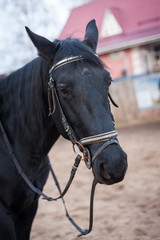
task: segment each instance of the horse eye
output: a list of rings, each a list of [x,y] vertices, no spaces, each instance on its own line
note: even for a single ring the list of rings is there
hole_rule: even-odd
[[[60,92],[60,94],[64,97],[70,96],[71,94],[70,90],[69,89],[66,85],[61,84],[61,86],[60,84],[57,88],[58,92]]]

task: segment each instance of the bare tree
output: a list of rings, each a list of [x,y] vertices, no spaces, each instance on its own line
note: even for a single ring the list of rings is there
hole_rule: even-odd
[[[0,27],[0,53],[1,59],[0,70],[0,74],[12,71],[20,67],[31,59],[37,55],[25,31],[24,26],[28,25],[31,29],[39,34],[44,35],[51,40],[53,40],[59,36],[61,30],[67,19],[71,9],[79,5],[89,2],[89,0],[69,0],[71,1],[57,0],[52,1],[50,0],[16,0],[12,1],[8,0],[0,0],[0,14],[1,18]]]

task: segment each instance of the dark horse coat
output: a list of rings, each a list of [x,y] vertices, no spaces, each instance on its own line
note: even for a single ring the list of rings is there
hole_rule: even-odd
[[[111,78],[109,72],[105,70],[99,59],[95,54],[98,36],[98,30],[93,19],[87,26],[84,40],[80,41],[76,39],[67,39],[62,41],[56,40],[52,42],[44,38],[33,33],[27,28],[28,33],[34,44],[38,48],[39,57],[0,81],[0,118],[11,144],[15,154],[23,170],[33,184],[37,187],[42,190],[48,176],[49,171],[47,154],[61,133],[61,128],[59,124],[58,114],[55,118],[48,117],[48,99],[47,92],[49,76],[48,72],[52,65],[66,57],[83,55],[84,60],[67,65],[54,72],[54,76],[59,97],[63,108],[69,122],[79,139],[85,137],[114,130],[114,126],[108,98],[108,89],[111,82]],[[1,131],[0,132],[0,240],[28,240],[30,235],[31,227],[37,209],[39,196],[30,189],[21,177],[16,168],[6,147]],[[122,180],[124,176],[127,166],[126,155],[118,144],[113,144],[106,149],[102,153],[94,162],[93,172],[98,182],[106,184],[111,184]],[[97,149],[98,146],[94,144],[88,147],[92,156]]]

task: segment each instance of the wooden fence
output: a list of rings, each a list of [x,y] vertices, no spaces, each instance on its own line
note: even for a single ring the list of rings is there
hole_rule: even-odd
[[[148,122],[160,121],[160,108],[151,109],[147,109],[143,110],[138,108],[137,100],[133,81],[135,81],[131,78],[129,78],[122,81],[118,81],[112,84],[110,88],[110,92],[112,97],[114,100],[119,106],[119,108],[115,108],[114,106],[111,106],[112,110],[112,114],[113,113],[115,118],[116,124],[122,126],[134,124]]]

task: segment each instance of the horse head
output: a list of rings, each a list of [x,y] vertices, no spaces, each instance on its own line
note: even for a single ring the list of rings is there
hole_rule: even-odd
[[[110,85],[112,80],[109,72],[104,67],[101,61],[95,53],[98,39],[98,30],[94,19],[87,24],[85,35],[83,42],[77,39],[68,38],[64,40],[56,40],[52,42],[41,36],[34,33],[28,28],[26,29],[33,43],[36,47],[40,56],[47,61],[49,70],[51,68],[50,75],[51,79],[54,80],[57,98],[54,98],[53,105],[57,105],[58,100],[63,113],[72,129],[72,131],[81,144],[82,148],[87,149],[88,155],[95,159],[91,163],[94,176],[99,183],[108,184],[116,183],[122,181],[127,169],[127,156],[119,144],[115,127],[113,116],[111,112],[109,98],[108,99]],[[61,123],[59,107],[54,110],[53,119],[60,134],[67,138]]]

